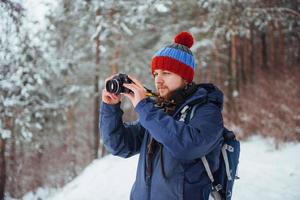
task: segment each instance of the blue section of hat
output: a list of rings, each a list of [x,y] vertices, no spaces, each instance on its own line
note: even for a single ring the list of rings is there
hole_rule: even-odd
[[[195,62],[193,56],[190,54],[180,50],[166,47],[161,49],[155,53],[154,57],[159,56],[164,56],[172,58],[177,60],[187,65],[193,69],[194,71],[195,67]]]

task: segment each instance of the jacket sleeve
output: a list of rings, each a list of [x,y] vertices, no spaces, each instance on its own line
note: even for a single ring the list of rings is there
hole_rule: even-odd
[[[110,105],[105,103],[101,103],[100,112],[99,122],[100,127],[101,135],[103,142],[108,151],[115,155],[126,158],[134,155],[139,153],[143,138],[145,130],[138,122],[128,123],[123,123],[122,117],[123,113],[120,107],[120,103],[115,105]]]
[[[176,158],[182,160],[192,160],[208,154],[220,142],[223,130],[223,121],[221,111],[216,105],[209,103],[198,107],[195,111],[194,116],[188,124],[176,120],[162,111],[154,107],[152,102],[146,99],[139,102],[135,109],[135,110],[139,115],[139,120],[142,126],[149,131],[150,134],[158,141],[163,144],[168,151]]]

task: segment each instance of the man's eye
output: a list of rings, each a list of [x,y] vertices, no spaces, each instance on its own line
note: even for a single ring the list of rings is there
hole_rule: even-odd
[[[153,75],[155,78],[158,74],[159,73],[154,73]]]

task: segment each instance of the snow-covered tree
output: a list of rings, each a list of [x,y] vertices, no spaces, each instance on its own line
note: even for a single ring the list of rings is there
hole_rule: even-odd
[[[21,4],[10,1],[5,1],[0,3],[1,15],[1,27],[0,42],[1,46],[0,57],[0,120],[0,128],[1,152],[9,151],[6,154],[15,159],[16,148],[20,149],[20,143],[31,144],[33,145],[24,145],[23,148],[31,148],[40,151],[38,143],[35,143],[36,138],[45,137],[47,134],[46,130],[50,127],[54,130],[53,119],[64,121],[66,117],[66,112],[69,106],[73,104],[76,100],[73,95],[76,90],[72,85],[66,85],[65,80],[68,76],[62,76],[62,70],[56,70],[60,67],[59,65],[53,66],[53,63],[46,57],[46,53],[43,48],[46,44],[41,42],[37,44],[33,41],[39,38],[34,38],[29,32],[31,23],[26,17],[26,11]],[[5,162],[12,170],[15,168],[16,160],[10,159]],[[1,164],[1,173],[5,173],[5,167]],[[4,153],[1,159],[6,160]],[[9,144],[5,150],[5,143]]]

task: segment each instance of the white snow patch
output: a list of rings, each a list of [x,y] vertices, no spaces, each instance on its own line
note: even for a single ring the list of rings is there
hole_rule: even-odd
[[[51,200],[112,200],[112,199],[116,200],[121,199],[119,200],[129,199],[131,187],[134,181],[137,163],[137,156],[132,157],[128,159],[124,159],[110,155],[100,160],[96,160],[85,169],[82,174],[63,188],[60,193],[53,197],[48,199]]]
[[[161,13],[165,13],[169,11],[169,8],[167,7],[163,4],[155,4],[155,7],[157,11]]]
[[[300,153],[300,144],[288,143],[281,146],[280,150],[275,150],[275,146],[274,141],[270,139],[266,140],[259,137],[253,137],[247,142],[241,143],[241,150],[239,170],[239,176],[242,178],[235,182],[233,194],[234,199],[250,200],[254,199],[279,200],[283,199],[288,200],[295,200],[300,199],[300,193],[299,189],[300,185],[300,159],[297,158]]]

